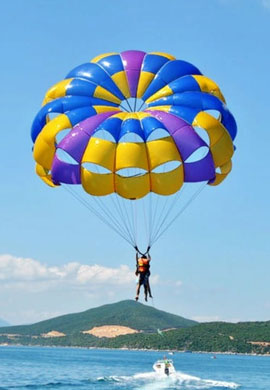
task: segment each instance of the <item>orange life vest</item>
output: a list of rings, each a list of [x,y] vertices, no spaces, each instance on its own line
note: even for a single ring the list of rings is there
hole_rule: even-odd
[[[149,263],[149,259],[141,258],[139,259],[138,260],[138,271],[141,272],[145,272],[149,271],[150,266]]]

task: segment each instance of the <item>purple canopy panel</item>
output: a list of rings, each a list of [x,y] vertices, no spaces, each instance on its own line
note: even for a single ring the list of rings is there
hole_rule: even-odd
[[[114,115],[118,113],[114,111],[115,112],[109,112],[98,114],[94,116],[88,118],[84,120],[78,124],[80,127],[82,131],[83,131],[90,136],[91,136],[96,128],[104,121],[109,117]]]
[[[116,113],[109,112],[111,113],[104,113],[93,116],[81,122],[74,127],[61,141],[58,145],[58,148],[60,148],[66,152],[71,156],[78,162],[80,162],[90,138],[94,131],[99,125],[101,123],[105,120],[110,116]]]
[[[211,180],[216,177],[215,176],[215,168],[211,152],[209,150],[209,153],[202,159],[198,161],[190,163],[184,163],[184,182],[196,182],[207,181]]]
[[[171,135],[176,131],[181,128],[185,126],[190,126],[189,123],[178,117],[172,114],[165,112],[156,110],[154,111],[150,110],[146,110],[146,112],[147,112],[153,116],[158,120],[162,122],[167,129]]]
[[[187,125],[178,130],[173,133],[172,137],[174,140],[178,150],[181,156],[183,161],[184,161],[198,149],[204,146],[208,147],[208,146],[197,134],[190,125]]]
[[[145,52],[133,50],[129,50],[131,51],[125,51],[121,53],[121,56],[123,64],[127,78],[129,86],[130,92],[131,97],[136,97],[137,93],[137,88],[140,75],[141,68],[143,60],[146,54]]]
[[[139,80],[140,75],[140,71],[131,70],[125,72],[127,76],[129,86],[130,94],[131,97],[136,97],[137,95],[137,88]]]
[[[150,109],[149,113],[164,124],[167,129],[172,136],[183,160],[185,160],[194,152],[202,146],[208,146],[196,133],[191,125],[182,119],[172,114],[161,111],[151,111]],[[210,152],[202,159],[196,162],[188,163],[184,162],[184,182],[196,182],[212,180],[215,176],[215,168],[211,152]]]
[[[74,159],[78,162],[80,162],[85,149],[89,141],[90,135],[86,134],[81,128],[79,125],[77,125],[64,137],[58,145],[58,147],[68,153]]]
[[[52,179],[55,184],[57,183],[74,184],[81,184],[80,173],[80,165],[76,165],[67,163],[63,161],[59,160],[59,159],[55,154],[54,158],[51,171],[52,175]]]

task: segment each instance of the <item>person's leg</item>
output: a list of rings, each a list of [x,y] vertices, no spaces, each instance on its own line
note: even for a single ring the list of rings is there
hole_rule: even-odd
[[[142,275],[140,272],[137,285],[136,294],[135,300],[137,301],[139,299],[140,289],[141,286],[143,282]]]
[[[146,302],[148,300],[147,295],[148,292],[147,285],[144,285],[144,289],[145,299]]]
[[[140,282],[138,282],[136,291],[136,295],[135,300],[138,300],[139,299],[140,289]]]
[[[149,278],[148,281],[147,286],[148,290],[149,296],[151,298],[153,298],[152,295],[150,287]]]
[[[148,295],[148,276],[146,275],[144,275],[144,287],[145,301],[147,301]]]

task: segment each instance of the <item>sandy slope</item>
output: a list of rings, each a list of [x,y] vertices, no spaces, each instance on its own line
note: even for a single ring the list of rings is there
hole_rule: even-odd
[[[128,327],[117,325],[104,325],[106,326],[94,327],[89,330],[84,331],[81,333],[87,334],[91,334],[95,336],[100,338],[103,337],[111,338],[116,337],[120,335],[124,335],[129,334],[138,333],[138,331],[134,329]]]

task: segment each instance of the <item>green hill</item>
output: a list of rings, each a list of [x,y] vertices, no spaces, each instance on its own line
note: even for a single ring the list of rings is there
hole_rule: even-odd
[[[181,328],[188,327],[196,325],[196,322],[191,320],[156,309],[131,300],[127,300],[121,302],[105,305],[82,312],[60,316],[55,318],[29,325],[5,327],[0,327],[0,334],[14,334],[34,336],[38,336],[43,333],[54,331],[62,332],[68,335],[74,334],[97,326],[108,325],[117,325],[126,326],[138,330],[146,332],[154,332],[158,329]]]
[[[142,349],[193,351],[233,353],[249,353],[266,354],[270,355],[270,321],[266,322],[246,322],[234,324],[218,322],[197,324],[191,327],[165,331],[161,334],[144,332],[135,334],[124,335],[113,338],[98,338],[90,334],[84,334],[80,332],[69,334],[63,337],[52,337],[48,338],[37,336],[6,334],[7,335],[0,334],[0,344],[15,345],[61,346],[97,348],[119,348]]]
[[[132,301],[128,300],[113,304],[109,304],[78,313],[65,315],[31,325],[0,327],[0,344],[9,344],[55,346],[89,347],[102,348],[127,348],[168,350],[243,353],[255,353],[270,354],[270,321],[262,322],[242,322],[234,324],[221,322],[199,323]],[[99,338],[91,334],[85,334],[81,332],[103,325],[115,325],[126,326],[140,331],[139,333],[122,335],[114,338],[103,337]],[[51,331],[56,331],[66,334],[61,336],[48,337],[43,335]],[[159,328],[162,332],[156,332]]]

